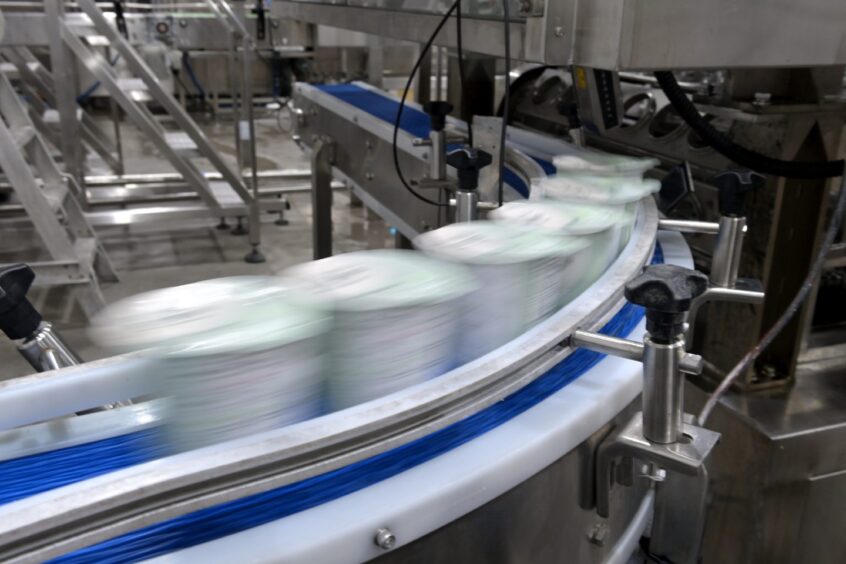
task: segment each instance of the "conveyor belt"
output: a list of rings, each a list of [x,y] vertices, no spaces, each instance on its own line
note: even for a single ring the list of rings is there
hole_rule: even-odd
[[[395,123],[400,104],[398,100],[380,92],[364,88],[355,84],[317,85],[318,89],[379,119],[391,124]],[[406,104],[403,110],[400,123],[401,130],[416,138],[428,138],[431,130],[429,116],[424,112],[410,104]],[[524,197],[529,197],[529,188],[520,176],[506,166],[504,174],[504,181]],[[543,169],[548,174],[552,174],[556,171],[554,165],[550,162],[536,157],[532,157]],[[450,149],[459,147],[453,144]]]

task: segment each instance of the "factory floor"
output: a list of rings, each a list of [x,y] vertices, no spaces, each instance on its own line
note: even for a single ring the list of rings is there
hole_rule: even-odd
[[[211,218],[179,223],[102,228],[97,232],[118,272],[120,282],[101,285],[107,304],[140,292],[218,277],[258,274],[276,274],[291,265],[311,260],[312,252],[310,194],[302,193],[289,196],[291,208],[285,215],[289,225],[276,226],[277,214],[263,214],[261,230],[262,241],[261,250],[268,260],[264,264],[246,264],[243,259],[249,248],[247,237],[216,229],[217,220]],[[335,253],[392,246],[388,226],[365,208],[351,204],[348,192],[341,190],[335,192],[333,215]],[[85,361],[104,357],[109,354],[92,343],[86,333],[87,319],[73,299],[71,290],[56,287],[49,289],[36,288],[31,291],[32,300],[47,320],[52,321]],[[275,117],[258,117],[256,125],[259,170],[309,169],[309,161],[289,136],[278,131]],[[130,124],[122,123],[121,128],[127,174],[173,172],[172,166],[156,154],[154,146]],[[30,227],[16,225],[0,229],[0,263],[33,261],[43,256],[39,241]],[[217,149],[234,169],[235,163],[234,123],[226,119],[197,119]],[[31,374],[33,370],[18,354],[13,343],[3,337],[0,341],[0,380]],[[99,159],[88,157],[88,174],[109,174]],[[111,122],[101,123],[104,131],[111,132]],[[197,161],[199,168],[210,169],[201,161]],[[273,186],[271,180],[262,186]]]

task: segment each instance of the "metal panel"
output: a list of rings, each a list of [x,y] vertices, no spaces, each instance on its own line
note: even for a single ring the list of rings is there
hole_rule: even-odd
[[[839,0],[808,0],[790,3],[778,0],[545,0],[543,8],[530,3],[523,12],[533,14],[524,20],[514,18],[512,54],[516,59],[556,65],[573,64],[616,70],[816,66],[846,63],[846,45],[842,30],[846,15],[846,3]],[[442,5],[423,5],[419,2],[404,4],[391,3],[394,9],[385,9],[386,2],[367,2],[368,7],[309,1],[277,0],[273,6],[274,13],[292,19],[420,42],[427,40],[444,10]],[[502,22],[478,12],[465,18],[465,48],[469,51],[501,57],[503,53],[502,41],[491,41],[491,37],[502,37]],[[435,43],[455,47],[454,26],[448,26]]]
[[[536,475],[494,500],[459,519],[414,542],[392,551],[373,561],[379,564],[421,564],[454,562],[463,564],[548,563],[599,563],[608,558],[639,506],[644,494],[646,480],[640,480],[636,487],[612,489],[612,511],[609,519],[600,518],[594,510],[580,507],[581,496],[592,489],[592,466],[595,446],[609,431],[607,426],[569,453]],[[637,401],[615,419],[616,423],[625,423],[638,408]]]

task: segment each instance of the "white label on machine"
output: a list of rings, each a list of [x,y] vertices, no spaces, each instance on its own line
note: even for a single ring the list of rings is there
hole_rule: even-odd
[[[242,140],[249,140],[251,136],[250,135],[250,126],[249,121],[245,120],[241,120],[239,123],[239,135]]]

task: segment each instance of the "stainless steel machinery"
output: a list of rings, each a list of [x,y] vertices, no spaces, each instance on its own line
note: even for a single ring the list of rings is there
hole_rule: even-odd
[[[846,546],[837,533],[844,520],[844,397],[841,329],[836,318],[814,324],[812,299],[757,365],[744,374],[704,427],[690,417],[712,388],[781,314],[800,286],[821,241],[835,184],[823,179],[764,179],[742,172],[685,123],[648,70],[673,70],[705,119],[734,143],[784,161],[829,161],[843,155],[844,102],[842,98],[846,4],[823,0],[788,5],[771,0],[657,1],[528,0],[509,3],[512,63],[531,63],[531,79],[515,80],[505,152],[506,198],[527,197],[532,179],[552,172],[551,158],[581,146],[660,159],[661,198],[641,201],[632,241],[596,285],[551,318],[495,352],[433,381],[378,401],[268,434],[128,468],[0,507],[0,557],[13,561],[41,560],[85,549],[104,559],[111,543],[135,544],[169,560],[249,559],[258,561],[515,562],[626,562],[632,556],[683,562],[841,562]],[[331,182],[343,179],[360,200],[398,230],[401,245],[420,232],[463,218],[444,148],[468,140],[468,121],[475,125],[474,148],[494,155],[492,170],[497,170],[502,119],[492,115],[498,63],[505,56],[502,3],[478,1],[464,6],[463,48],[477,89],[463,92],[458,80],[456,27],[447,24],[433,43],[452,51],[447,91],[457,117],[444,118],[435,107],[407,102],[403,120],[396,120],[399,101],[369,84],[296,85],[291,105],[298,143],[312,156],[315,258],[331,255]],[[142,359],[130,356],[110,359],[15,382],[0,391],[0,426],[27,428],[9,447],[37,452],[51,420],[89,407],[145,396]],[[276,0],[270,8],[276,17],[425,43],[452,2]],[[256,518],[204,541],[161,546],[217,511]],[[122,432],[155,422],[156,407],[143,403],[99,414]],[[494,177],[483,170],[479,178],[477,214],[497,204]],[[63,420],[71,438],[82,432],[83,420]],[[827,264],[832,273],[843,264],[836,245]],[[748,193],[745,207],[720,199]],[[834,302],[821,286],[818,310]],[[417,196],[402,187],[398,165]]]

